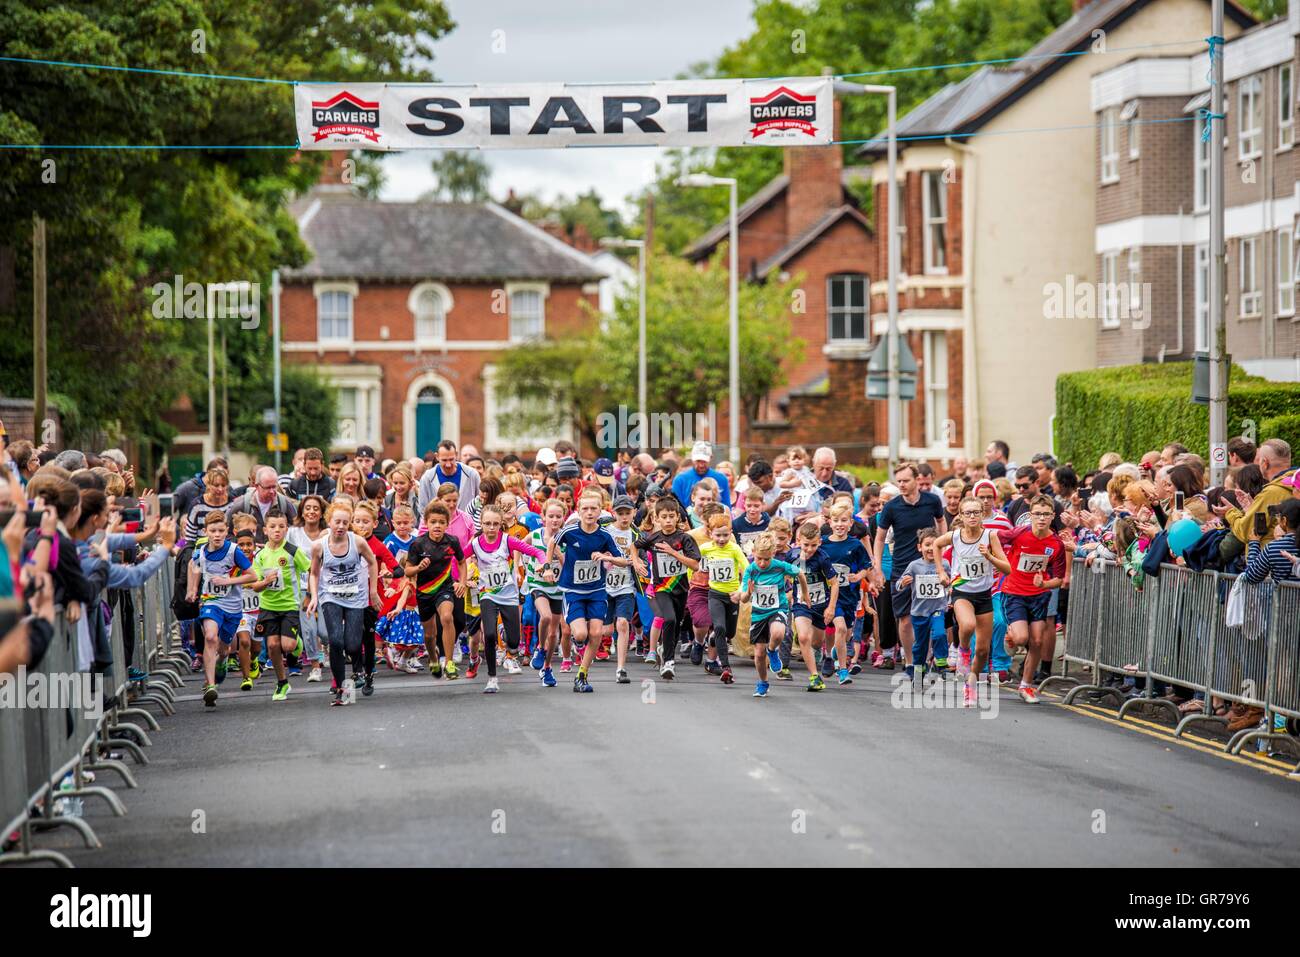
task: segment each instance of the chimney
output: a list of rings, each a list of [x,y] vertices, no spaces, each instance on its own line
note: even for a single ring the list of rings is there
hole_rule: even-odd
[[[784,173],[789,179],[786,197],[786,234],[788,239],[793,239],[830,211],[844,204],[843,191],[841,180],[842,166],[841,147],[837,145],[788,147],[783,150]],[[839,139],[841,108],[839,100],[834,99],[831,139]]]
[[[1072,4],[1073,12],[1077,14],[1081,10],[1091,2],[1091,0],[1072,0]]]
[[[584,223],[579,222],[575,224],[570,243],[578,250],[585,253],[590,253],[597,250],[598,245],[592,238]]]

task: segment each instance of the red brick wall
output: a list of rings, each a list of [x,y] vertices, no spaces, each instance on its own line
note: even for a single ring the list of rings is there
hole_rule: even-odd
[[[783,150],[784,171],[789,178],[786,233],[791,238],[798,236],[828,212],[844,203],[841,179],[842,163],[841,146],[788,147]],[[836,99],[834,109],[834,128],[838,131],[841,103]]]
[[[835,449],[839,463],[868,464],[872,461],[871,450],[879,434],[873,415],[874,404],[865,399],[866,361],[835,359],[828,362],[829,388],[825,394],[790,396],[786,420],[754,426],[742,439],[745,449],[756,451],[769,459],[792,444],[802,444],[811,451],[817,447],[828,446]]]

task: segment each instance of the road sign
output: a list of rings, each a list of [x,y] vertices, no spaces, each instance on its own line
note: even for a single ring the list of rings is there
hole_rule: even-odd
[[[1228,454],[1226,444],[1214,444],[1211,449],[1211,466],[1215,468],[1223,468],[1227,466],[1228,462]]]
[[[266,442],[268,451],[288,451],[288,440],[287,433],[282,432],[280,433],[267,433]]]
[[[276,424],[276,410],[273,408],[268,408],[263,410],[262,419],[264,425],[272,426]]]

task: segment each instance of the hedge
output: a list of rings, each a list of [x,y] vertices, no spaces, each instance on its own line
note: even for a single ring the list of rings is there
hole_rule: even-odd
[[[1300,413],[1284,415],[1264,420],[1260,425],[1259,432],[1260,439],[1273,438],[1280,438],[1289,443],[1293,451],[1293,459],[1300,449]]]
[[[1092,468],[1105,452],[1116,451],[1129,461],[1135,461],[1144,453],[1176,440],[1208,459],[1208,406],[1191,402],[1192,362],[1123,366],[1063,374],[1057,378],[1054,434],[1057,458],[1085,469]],[[1280,435],[1294,444],[1300,421],[1300,383],[1278,383],[1247,374],[1235,364],[1231,370],[1228,409],[1228,435],[1244,434],[1258,441]]]

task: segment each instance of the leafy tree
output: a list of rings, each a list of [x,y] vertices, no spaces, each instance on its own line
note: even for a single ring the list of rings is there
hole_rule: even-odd
[[[523,217],[534,222],[550,219],[557,220],[563,227],[565,232],[572,237],[580,224],[594,240],[612,236],[625,236],[628,230],[618,210],[606,208],[601,197],[594,188],[571,198],[562,194],[550,203],[533,194],[521,197]]]
[[[593,321],[581,330],[509,350],[498,360],[498,398],[518,410],[504,415],[499,424],[505,432],[552,431],[571,421],[595,441],[599,414],[616,412],[620,404],[636,410],[639,306],[636,289],[617,299],[614,314],[604,322]],[[674,256],[658,255],[650,265],[655,280],[647,286],[647,411],[693,414],[705,412],[712,401],[725,406],[729,392],[729,306],[727,265],[719,259],[702,271]],[[785,382],[782,360],[803,350],[803,340],[792,339],[786,309],[802,277],[794,276],[787,284],[740,284],[738,304],[741,364],[741,400],[752,416],[764,395]]]
[[[281,425],[289,440],[290,450],[301,447],[330,448],[337,414],[337,390],[321,378],[315,370],[300,365],[284,365],[281,371]],[[245,382],[242,388],[238,410],[231,424],[231,446],[264,462],[273,454],[266,451],[265,437],[272,429],[262,421],[262,409],[274,407],[273,379],[268,368],[265,373]]]
[[[490,199],[488,186],[490,175],[490,168],[480,152],[470,151],[447,150],[439,152],[430,163],[437,182],[435,188],[425,193],[421,199],[468,203],[484,202]]]

